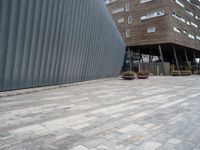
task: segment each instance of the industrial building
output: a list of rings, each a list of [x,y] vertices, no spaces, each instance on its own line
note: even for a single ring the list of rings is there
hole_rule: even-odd
[[[42,86],[78,82],[88,80],[103,78],[114,77],[119,75],[123,62],[125,50],[125,45],[105,5],[104,1],[94,0],[1,0],[0,3],[0,91]]]

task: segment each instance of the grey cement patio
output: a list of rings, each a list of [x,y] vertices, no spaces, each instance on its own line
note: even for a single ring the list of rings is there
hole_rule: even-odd
[[[200,76],[192,76],[190,77],[155,77],[145,80],[123,81],[125,80],[114,79],[73,86],[54,89],[21,95],[1,98],[0,101],[0,150],[66,150],[70,149],[75,150],[159,150],[200,150]]]

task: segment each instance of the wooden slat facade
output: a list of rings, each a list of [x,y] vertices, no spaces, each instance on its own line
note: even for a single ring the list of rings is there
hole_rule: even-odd
[[[200,50],[200,40],[196,39],[192,39],[188,37],[188,34],[191,34],[195,36],[200,36],[200,19],[196,20],[195,17],[196,16],[200,18],[200,10],[196,6],[192,5],[186,0],[178,0],[186,7],[184,8],[172,0],[153,0],[144,4],[140,4],[140,0],[118,0],[107,4],[107,6],[114,19],[123,38],[128,47],[139,46],[159,44],[172,43],[197,50]],[[144,20],[139,19],[146,14],[153,12],[159,11],[164,9],[165,15],[157,17]],[[172,12],[174,12],[184,18],[186,21],[193,22],[199,27],[197,28],[190,26],[174,17]],[[130,4],[130,10],[121,12],[116,14],[112,14],[112,11],[118,8],[126,7],[126,4]],[[156,31],[153,33],[147,33],[147,29],[150,27],[155,27]],[[128,24],[128,16],[133,16],[133,22],[130,24]],[[182,30],[180,34],[174,31],[174,27],[180,28]],[[194,18],[186,12],[186,9],[190,10],[194,15]],[[126,30],[130,30],[130,37],[126,38]],[[200,8],[200,2],[197,0],[190,0],[195,2]],[[118,19],[124,18],[124,22],[118,24]],[[183,34],[183,30],[187,30],[187,34]]]

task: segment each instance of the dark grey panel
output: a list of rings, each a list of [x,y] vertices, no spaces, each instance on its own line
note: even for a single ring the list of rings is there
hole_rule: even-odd
[[[95,0],[23,0],[0,0],[0,91],[49,85],[76,82],[87,80],[117,76],[121,69],[124,55],[125,47],[124,43],[110,15],[109,14],[103,1]]]

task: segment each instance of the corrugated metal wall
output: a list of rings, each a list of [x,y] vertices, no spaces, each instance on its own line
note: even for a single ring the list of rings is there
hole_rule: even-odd
[[[103,1],[99,0],[0,0],[0,91],[23,88],[74,82],[100,78],[117,76],[121,69],[124,55],[125,46],[116,27],[113,22],[109,14]]]

